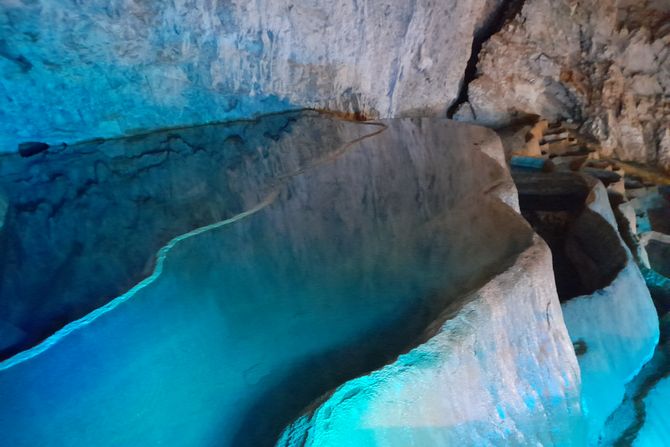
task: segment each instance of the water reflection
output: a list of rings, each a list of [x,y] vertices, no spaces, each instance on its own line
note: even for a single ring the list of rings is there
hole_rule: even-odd
[[[160,218],[200,212],[199,204],[208,203],[207,213],[223,218],[258,205],[276,190],[278,198],[249,217],[174,241],[160,266],[162,271],[110,310],[68,332],[56,334],[50,346],[7,361],[0,375],[0,429],[9,445],[217,445],[271,445],[281,429],[312,400],[343,381],[381,365],[412,345],[435,315],[449,303],[505,266],[528,242],[528,231],[516,231],[521,223],[501,221],[505,206],[485,194],[506,178],[496,163],[470,145],[472,129],[442,120],[392,121],[382,134],[347,145],[376,130],[364,125],[309,115],[292,118],[280,132],[262,136],[269,145],[250,144],[248,139],[234,140],[239,150],[222,155],[206,147],[192,152],[192,156],[212,157],[195,165],[174,163],[164,174],[172,179],[156,189],[170,188],[175,203],[162,204],[171,212],[159,212]],[[130,241],[117,237],[108,242],[131,250]],[[190,202],[189,196],[214,199]],[[298,176],[285,176],[310,166]]]

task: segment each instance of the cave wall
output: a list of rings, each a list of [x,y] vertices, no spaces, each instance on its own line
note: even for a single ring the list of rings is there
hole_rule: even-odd
[[[0,12],[0,151],[15,151],[17,142],[34,140],[58,143],[135,133],[147,129],[225,120],[290,108],[317,107],[378,117],[443,114],[457,96],[474,36],[503,0],[383,2],[349,0],[293,2],[289,0],[246,2],[200,0],[164,2],[146,2],[138,0],[89,1],[62,0],[2,0]]]
[[[240,2],[203,0],[149,3],[133,0],[79,2],[74,0],[1,0],[0,19],[0,151],[12,151],[20,141],[39,140],[55,143],[131,134],[148,129],[234,119],[272,111],[304,107],[324,108],[376,117],[441,115],[457,102],[454,118],[500,127],[530,113],[553,119],[573,119],[584,123],[582,130],[602,143],[604,155],[670,167],[670,49],[670,4],[662,0],[553,1],[451,0],[434,4],[426,0],[384,3],[348,0],[303,2],[277,1]],[[473,48],[477,70],[473,80],[466,69]]]
[[[625,251],[626,263],[610,284],[590,294],[575,297],[561,304],[567,329],[575,346],[582,346],[578,357],[582,380],[582,400],[587,413],[588,433],[591,445],[595,445],[607,420],[624,399],[625,387],[640,371],[652,356],[659,340],[659,322],[657,313],[643,277],[633,257],[617,231],[617,224],[604,186],[599,182],[592,181],[592,188],[586,203],[588,210],[603,217],[599,227],[595,226],[590,230],[593,236],[614,230],[617,237],[613,240],[602,239],[599,243],[612,245],[604,248],[611,251],[613,258],[620,249]]]
[[[670,170],[670,100],[670,3],[662,0],[629,1],[625,0],[558,0],[527,0],[519,14],[483,45],[479,58],[476,78],[469,84],[468,101],[460,106],[456,118],[492,126],[504,126],[528,114],[536,114],[551,119],[573,119],[584,123],[582,130],[600,141],[604,156],[613,155],[624,160],[656,164]]]

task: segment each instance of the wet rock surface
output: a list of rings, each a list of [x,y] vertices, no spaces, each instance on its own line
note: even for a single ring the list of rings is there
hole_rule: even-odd
[[[627,256],[616,229],[603,217],[586,206],[588,196],[593,186],[593,181],[581,174],[568,172],[540,173],[514,172],[513,177],[519,191],[520,206],[523,214],[533,228],[548,244],[552,251],[554,271],[559,296],[563,302],[577,296],[590,294],[609,285],[626,265]]]
[[[666,277],[670,278],[670,235],[663,234],[661,233],[651,232],[642,235],[642,243],[647,254],[651,269]]]
[[[667,327],[659,337],[657,311],[666,325],[670,306],[670,195],[655,184],[670,184],[670,94],[670,4],[666,1],[493,0],[377,3],[368,1],[178,2],[6,0],[0,12],[0,154],[0,217],[0,431],[9,445],[271,445],[281,433],[280,445],[424,446],[433,444],[566,445],[656,445],[668,439],[666,405],[670,396]],[[333,119],[444,115],[501,129],[504,152],[491,132],[434,119],[357,123]],[[262,116],[258,119],[149,132],[145,130]],[[503,164],[511,164],[519,197]]]
[[[512,264],[477,290],[452,304],[435,320],[424,336],[424,342],[385,367],[345,383],[316,401],[284,431],[279,442],[280,446],[343,445],[416,446],[457,444],[462,443],[504,445],[514,444],[583,445],[586,435],[580,399],[579,375],[572,346],[567,336],[554,286],[548,247],[538,237],[533,237],[532,245],[517,256]],[[502,225],[520,222],[520,215],[508,209],[508,215],[497,222]],[[498,143],[498,163],[503,164],[502,146]],[[508,178],[509,186],[498,193],[508,197],[511,183]],[[516,230],[523,233],[530,229],[522,225]],[[516,211],[518,206],[514,200],[511,204]]]
[[[286,447],[347,445],[362,447],[368,445],[393,446],[457,445],[465,442],[474,445],[585,445],[585,429],[580,399],[579,372],[571,345],[566,333],[552,280],[550,253],[542,240],[536,238],[532,247],[522,253],[511,267],[465,298],[459,306],[449,309],[435,321],[425,342],[383,368],[344,384],[318,401],[284,432],[278,445]]]
[[[632,445],[641,447],[663,445],[668,439],[668,422],[667,403],[670,393],[670,278],[656,271],[665,269],[668,260],[666,256],[659,256],[659,252],[663,253],[669,235],[650,230],[649,210],[660,210],[670,205],[662,193],[663,188],[654,187],[649,189],[637,191],[635,199],[631,201],[637,225],[632,225],[640,242],[640,260],[641,268],[657,309],[661,324],[660,340],[652,358],[626,387],[626,397],[619,408],[609,419],[600,437],[600,444],[605,446],[614,445]]]

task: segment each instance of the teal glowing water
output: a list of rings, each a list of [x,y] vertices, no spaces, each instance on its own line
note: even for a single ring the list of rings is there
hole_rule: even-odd
[[[522,242],[500,236],[495,218],[480,211],[487,203],[480,193],[496,185],[498,170],[472,172],[473,155],[467,146],[437,154],[429,150],[438,146],[422,137],[415,124],[402,124],[370,139],[358,141],[375,130],[363,125],[311,119],[304,124],[337,144],[309,151],[266,158],[279,182],[235,178],[241,185],[256,185],[242,194],[248,212],[177,237],[160,251],[153,275],[119,299],[70,326],[42,344],[4,362],[0,374],[0,428],[5,444],[13,446],[113,446],[168,445],[172,446],[271,445],[281,429],[316,397],[347,379],[384,364],[409,346],[445,304],[489,276]],[[300,135],[300,122],[293,126],[291,139]]]

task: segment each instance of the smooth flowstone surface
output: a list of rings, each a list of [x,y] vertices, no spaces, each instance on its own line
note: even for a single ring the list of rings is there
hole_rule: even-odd
[[[652,447],[665,445],[670,434],[670,420],[667,410],[667,403],[670,393],[670,314],[665,314],[661,321],[661,338],[652,358],[626,387],[626,396],[620,407],[608,418],[605,428],[601,434],[599,445],[606,446],[619,446],[624,445],[641,447],[645,446]]]
[[[518,255],[534,245],[532,232],[512,210],[515,200],[508,173],[500,167],[501,148],[491,131],[444,120],[403,120],[372,124],[339,121],[314,114],[292,114],[225,126],[188,129],[68,148],[59,154],[45,153],[20,162],[12,159],[2,165],[16,189],[8,191],[9,211],[5,232],[19,245],[5,254],[3,269],[27,275],[13,291],[32,286],[48,272],[53,282],[25,300],[3,294],[3,306],[28,317],[42,306],[52,310],[72,303],[94,311],[70,323],[44,341],[0,363],[0,429],[5,444],[14,446],[269,445],[309,402],[343,382],[384,365],[425,338],[425,329],[451,304],[515,264]],[[576,394],[578,373],[553,288],[547,283],[535,313],[544,330],[526,332],[518,339],[553,359],[548,363],[534,362],[541,385],[536,391],[538,402]],[[24,243],[19,227],[37,240]],[[97,308],[114,292],[119,296]],[[498,312],[494,298],[488,312]],[[113,288],[126,283],[126,292]]]
[[[278,445],[284,447],[327,446],[411,446],[420,447],[434,445],[585,445],[587,432],[582,410],[580,374],[573,348],[566,330],[554,282],[549,247],[534,235],[530,244],[511,262],[479,288],[452,303],[436,318],[423,335],[423,342],[388,365],[345,383],[314,402],[283,432]],[[490,192],[509,204],[506,215],[497,219],[501,229],[512,224],[520,234],[531,234],[530,229],[521,218],[511,177],[507,176],[505,182]],[[504,165],[502,144],[498,139],[488,146],[500,165]]]
[[[573,446],[586,445],[586,434],[580,398],[580,373],[565,327],[552,279],[551,256],[545,243],[536,237],[532,246],[521,254],[513,265],[440,315],[427,332],[426,341],[385,367],[346,383],[316,402],[283,433],[278,446],[287,447],[320,446],[346,446],[415,447],[451,445],[518,445]],[[518,215],[510,214],[509,220],[519,219]]]

